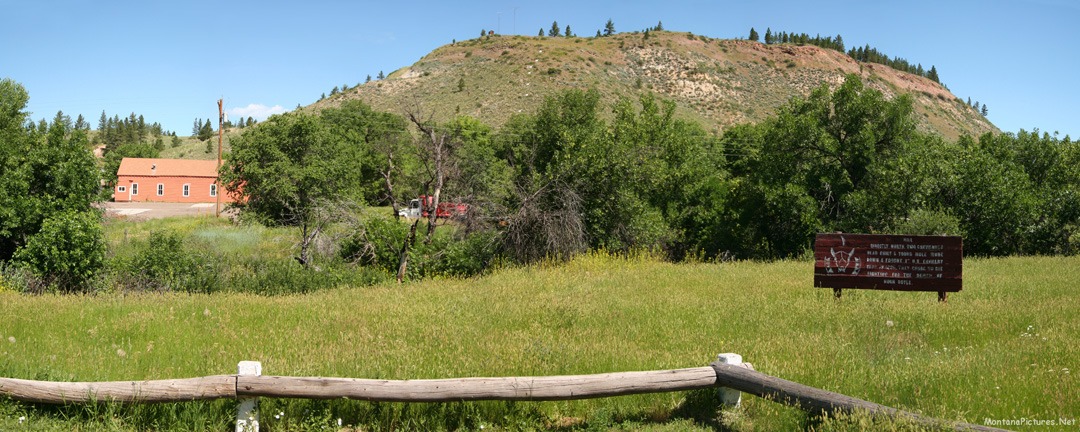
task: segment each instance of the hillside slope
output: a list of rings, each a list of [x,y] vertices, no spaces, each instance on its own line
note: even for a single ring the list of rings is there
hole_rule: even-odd
[[[742,40],[720,40],[684,33],[660,31],[648,33],[625,33],[603,38],[564,38],[513,36],[490,36],[439,47],[411,66],[394,71],[386,79],[369,82],[320,101],[306,108],[315,110],[337,105],[347,99],[361,99],[378,109],[397,113],[418,105],[439,120],[446,120],[458,113],[470,115],[498,127],[514,114],[531,112],[548,96],[567,88],[593,88],[601,92],[606,103],[648,91],[676,102],[680,117],[701,122],[708,130],[721,131],[729,125],[763,120],[793,96],[803,96],[822,83],[837,86],[849,72],[861,75],[865,83],[891,97],[899,93],[912,94],[921,131],[935,132],[951,140],[962,134],[976,135],[999,129],[936,82],[878,64],[860,63],[842,53],[813,46],[771,45]]]

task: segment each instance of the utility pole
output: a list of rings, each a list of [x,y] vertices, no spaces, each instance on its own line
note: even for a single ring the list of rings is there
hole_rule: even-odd
[[[221,191],[219,179],[220,179],[220,170],[222,163],[222,152],[223,130],[224,119],[223,106],[223,100],[219,98],[217,102],[219,110],[219,139],[217,157],[217,180],[215,180],[215,195],[216,199],[215,210],[215,216],[220,218],[220,199]]]

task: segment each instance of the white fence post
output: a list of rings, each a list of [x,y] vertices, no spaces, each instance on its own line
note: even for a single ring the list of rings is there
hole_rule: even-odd
[[[737,407],[740,405],[741,399],[741,391],[725,387],[720,387],[718,390],[718,395],[722,403],[728,406]],[[742,358],[741,355],[733,353],[723,353],[718,355],[717,359],[719,363],[743,366]]]
[[[235,432],[259,432],[258,397],[239,398],[240,402],[237,409]],[[261,363],[257,361],[241,361],[238,365],[238,375],[243,376],[261,376]]]

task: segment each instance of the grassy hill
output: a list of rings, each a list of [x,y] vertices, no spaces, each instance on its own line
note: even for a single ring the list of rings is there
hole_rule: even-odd
[[[660,31],[648,33],[625,33],[603,38],[558,37],[490,36],[439,47],[411,66],[396,70],[383,80],[373,81],[339,93],[305,108],[315,110],[335,106],[348,99],[361,99],[378,109],[397,113],[417,104],[440,120],[449,119],[457,113],[468,114],[498,127],[514,114],[533,111],[548,96],[567,88],[596,88],[608,102],[650,91],[677,103],[679,115],[717,131],[737,123],[762,121],[793,96],[805,95],[823,83],[839,85],[847,73],[859,74],[868,85],[890,96],[902,93],[912,94],[920,130],[935,132],[951,139],[963,134],[975,135],[999,129],[941,85],[923,77],[901,72],[883,65],[857,62],[843,53],[814,46],[770,45],[742,40],[721,40],[685,33]]]

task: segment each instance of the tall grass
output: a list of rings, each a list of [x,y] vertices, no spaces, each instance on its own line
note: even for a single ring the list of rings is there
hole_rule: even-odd
[[[812,264],[804,262],[701,264],[674,265],[640,257],[623,259],[591,254],[565,264],[501,270],[484,278],[431,280],[420,283],[325,290],[303,295],[132,293],[79,296],[0,294],[0,376],[78,381],[160,379],[231,373],[239,360],[261,360],[266,374],[397,379],[574,374],[705,366],[720,352],[739,352],[760,371],[813,386],[937,417],[980,423],[985,419],[1075,418],[1080,409],[1075,372],[1080,361],[1080,304],[1075,299],[1080,280],[1080,258],[973,259],[965,263],[965,289],[940,305],[935,294],[848,290],[838,302],[829,290],[812,288]],[[543,429],[607,427],[661,429],[714,428],[785,430],[804,427],[829,428],[850,423],[816,423],[797,410],[748,396],[738,410],[717,411],[710,391],[562,402],[526,403],[389,404],[264,400],[263,420],[271,429],[303,430],[342,422],[372,428],[452,429],[467,428]],[[218,430],[228,427],[229,402],[178,404],[154,408],[120,407],[113,414],[77,414],[81,408],[54,409],[0,402],[0,430],[12,426],[17,414],[44,425],[102,424],[111,418],[121,419],[117,429],[184,429],[187,420]]]

